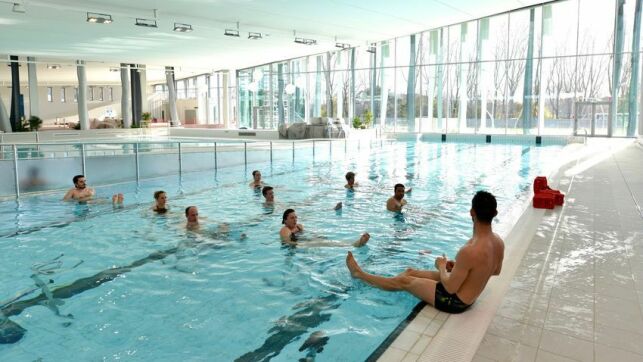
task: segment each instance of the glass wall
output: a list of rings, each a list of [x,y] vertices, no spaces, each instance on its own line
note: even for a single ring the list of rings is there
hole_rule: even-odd
[[[308,121],[314,117],[332,117],[353,125],[355,119],[372,119],[368,127],[377,127],[390,132],[416,132],[557,135],[569,135],[579,131],[601,135],[634,136],[638,122],[640,98],[640,14],[636,14],[636,0],[566,0],[532,7],[349,49],[344,49],[239,71],[239,103],[240,117],[250,128],[263,128],[250,121],[253,115],[250,107],[263,107],[268,99],[278,99],[278,118],[285,123]],[[251,77],[258,69],[276,79],[272,87],[263,87]],[[280,123],[272,122],[269,126],[274,128]],[[292,117],[293,113],[307,116]]]

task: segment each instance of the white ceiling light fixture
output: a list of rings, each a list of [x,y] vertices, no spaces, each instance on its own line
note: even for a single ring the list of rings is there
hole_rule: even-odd
[[[136,20],[135,25],[138,26],[154,28],[158,28],[156,20],[152,19],[136,18]]]
[[[334,45],[338,48],[340,48],[344,50],[348,49],[352,46],[350,44],[346,43],[340,43],[338,42]]]
[[[366,50],[367,52],[372,53],[376,53],[376,43],[371,43]]]
[[[227,36],[235,37],[239,37],[239,30],[231,29],[225,29],[224,35]]]
[[[112,16],[108,14],[95,13],[87,12],[87,22],[93,23],[108,24],[112,23],[113,21]]]
[[[23,3],[16,2],[14,3],[13,4],[12,11],[16,13],[20,13],[22,14],[26,13],[26,9]]]
[[[110,67],[109,70],[111,72],[119,72],[120,70],[120,68],[116,67]]]
[[[177,23],[174,23],[174,28],[173,30],[177,32],[190,32],[194,30],[190,24]]]
[[[310,45],[316,45],[317,43],[317,41],[313,39],[301,38],[295,38],[294,42],[299,44]]]
[[[47,69],[50,69],[54,70],[62,68],[60,64],[47,64]]]
[[[248,39],[250,39],[255,40],[262,39],[262,34],[258,32],[249,32],[248,35]]]

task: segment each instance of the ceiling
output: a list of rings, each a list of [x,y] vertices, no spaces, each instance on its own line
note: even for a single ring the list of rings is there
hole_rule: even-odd
[[[107,63],[96,63],[96,72],[88,75],[90,81],[94,75],[106,81],[119,81],[118,73],[109,73],[109,68],[122,62],[144,64],[159,70],[159,77],[163,79],[162,66],[171,65],[179,68],[179,74],[189,75],[224,69],[236,69],[283,59],[318,53],[333,49],[336,41],[361,46],[370,42],[379,41],[539,3],[544,0],[407,0],[403,1],[379,0],[320,0],[314,1],[292,0],[5,0],[0,0],[0,52],[5,60],[7,55],[34,56],[44,64],[54,62],[70,66],[40,75],[38,80],[57,82],[69,75],[75,77],[74,59]],[[87,11],[113,15],[113,24],[86,23]],[[147,28],[134,25],[136,18],[154,19],[155,9],[158,28]],[[173,32],[173,22],[191,24],[194,30],[188,33]],[[318,40],[316,45],[310,46],[293,43],[294,36]],[[225,29],[238,29],[242,35],[237,38],[223,35]],[[263,39],[251,40],[246,37],[248,32],[262,32]],[[12,11],[14,2],[22,4],[25,12],[19,13]],[[7,69],[0,69],[0,81],[7,82]]]

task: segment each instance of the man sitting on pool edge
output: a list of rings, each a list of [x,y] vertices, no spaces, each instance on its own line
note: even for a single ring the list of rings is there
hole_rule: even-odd
[[[389,278],[378,276],[364,272],[357,263],[352,254],[348,253],[346,263],[352,277],[359,279],[378,288],[389,291],[406,291],[421,299],[441,311],[449,313],[462,313],[471,306],[482,292],[491,276],[500,275],[504,254],[504,244],[501,238],[492,231],[491,221],[497,214],[497,202],[493,195],[484,191],[478,191],[473,199],[470,213],[474,226],[472,237],[458,252],[450,270],[450,263],[445,256],[436,258],[435,265],[438,271],[429,271],[409,269],[397,276]]]

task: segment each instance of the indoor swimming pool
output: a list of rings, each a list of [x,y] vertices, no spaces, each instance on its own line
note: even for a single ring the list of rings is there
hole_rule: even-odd
[[[408,294],[383,292],[351,279],[343,260],[350,249],[366,271],[392,276],[409,268],[433,268],[434,257],[444,253],[451,258],[471,234],[470,201],[476,190],[490,190],[498,198],[498,226],[528,200],[532,179],[546,171],[561,156],[562,146],[507,145],[400,141],[391,143],[366,143],[348,152],[340,142],[335,149],[294,157],[288,147],[271,163],[265,153],[251,161],[210,171],[198,171],[97,187],[97,196],[106,199],[115,192],[125,193],[124,207],[113,207],[110,202],[83,205],[60,202],[63,192],[0,202],[0,306],[2,310],[0,336],[16,332],[0,344],[0,359],[16,361],[53,360],[126,360],[291,361],[309,358],[319,361],[366,360],[400,324],[419,301]],[[306,230],[301,243],[311,240],[337,241],[337,247],[287,248],[279,242],[282,212],[289,207],[295,209]],[[397,182],[413,188],[403,213],[386,212],[385,204]],[[253,169],[261,170],[265,183],[275,188],[276,206],[265,206],[261,193],[248,186]],[[184,210],[188,205],[198,206],[202,233],[186,232]],[[157,216],[150,211],[155,190],[166,190],[171,213]],[[345,247],[339,243],[354,241],[367,230],[372,238],[363,248]],[[344,189],[346,171],[354,171],[359,185],[354,192]],[[103,184],[99,178],[88,172],[88,184]],[[227,233],[219,233],[221,223],[231,230]],[[332,210],[337,202],[343,202],[343,209]],[[118,167],[104,172],[119,173]]]

